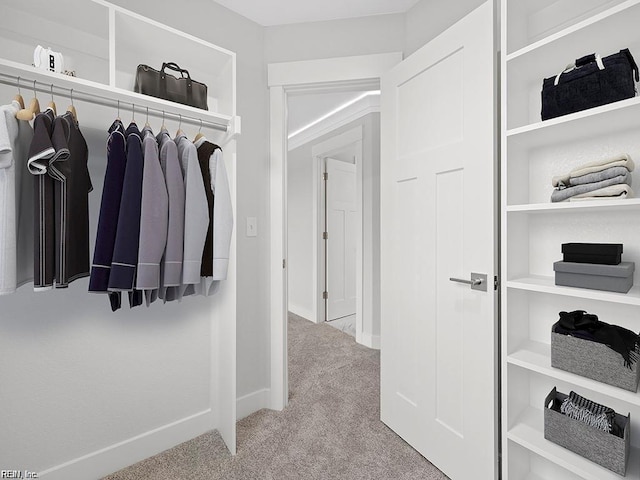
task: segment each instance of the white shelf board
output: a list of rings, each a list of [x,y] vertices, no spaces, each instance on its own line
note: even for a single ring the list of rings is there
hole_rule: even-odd
[[[640,130],[640,96],[629,99],[555,118],[507,130],[506,134],[509,148],[513,147],[530,148],[536,146],[547,146],[559,143],[570,143],[585,138],[592,138],[596,136],[603,136],[623,130]]]
[[[536,213],[557,212],[564,212],[573,213],[577,211],[599,212],[611,210],[612,211],[619,211],[619,209],[630,210],[640,209],[640,198],[632,198],[634,199],[616,200],[595,200],[575,202],[542,203],[534,204],[506,205],[506,212]]]
[[[120,100],[123,104],[121,108],[125,109],[133,104],[141,108],[148,108],[163,111],[169,114],[179,115],[223,125],[232,125],[232,117],[214,112],[200,109],[114,87],[84,79],[55,73],[3,59],[0,59],[0,72],[15,77],[20,76],[24,92],[28,92],[29,81],[35,80],[41,85],[52,85],[64,89],[72,89],[79,93],[108,98],[115,101]],[[42,95],[42,99],[48,99],[47,95]]]
[[[569,37],[578,32],[584,31],[597,24],[609,19],[615,21],[617,15],[624,15],[627,9],[640,4],[640,0],[629,0],[620,4],[614,6],[587,19],[570,26],[538,41],[532,43],[511,53],[506,56],[506,62],[512,62],[517,59],[530,53],[548,46],[553,46],[552,44],[566,37]]]
[[[529,340],[520,345],[518,349],[507,357],[507,363],[547,376],[587,389],[601,393],[640,407],[640,396],[635,392],[633,392],[609,385],[556,368],[551,367],[551,354],[550,345],[532,341]]]
[[[507,281],[507,288],[523,290],[550,294],[581,298],[615,303],[640,306],[640,286],[634,286],[627,294],[561,286],[556,286],[554,277],[550,276],[530,275],[530,276],[512,279]]]
[[[543,411],[530,407],[519,417],[516,423],[507,433],[508,439],[574,473],[582,477],[586,480],[620,480],[622,477],[615,473],[544,438],[543,421]],[[635,480],[640,479],[640,464],[638,460],[640,453],[637,448],[631,447],[629,455],[629,459],[625,478]]]

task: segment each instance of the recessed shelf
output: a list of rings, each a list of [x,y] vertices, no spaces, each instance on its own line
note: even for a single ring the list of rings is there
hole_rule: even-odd
[[[508,288],[558,295],[569,296],[622,304],[635,305],[640,306],[640,286],[634,286],[627,294],[569,287],[555,285],[554,277],[550,276],[533,275],[509,280],[505,283]]]
[[[533,53],[546,47],[557,49],[553,44],[567,37],[582,35],[587,36],[595,35],[589,29],[595,28],[600,30],[617,26],[620,20],[619,16],[629,15],[627,10],[640,4],[640,0],[629,0],[614,6],[587,19],[577,23],[544,38],[523,47],[511,53],[506,56],[506,62],[513,62],[519,58]],[[553,63],[553,59],[548,57],[549,52],[543,52],[547,59],[544,64],[548,65]],[[571,38],[571,42],[576,42],[580,39],[575,38]],[[600,37],[598,40],[603,41]],[[558,55],[562,55],[561,51]]]
[[[523,412],[512,428],[507,431],[507,438],[533,452],[580,476],[586,480],[620,480],[620,476],[615,473],[544,438],[543,421],[543,411],[530,407]],[[640,452],[637,448],[632,447],[629,456],[626,478],[635,479],[640,478],[640,464],[639,460]]]
[[[544,213],[551,212],[574,213],[577,211],[600,212],[609,210],[614,211],[621,209],[632,211],[640,208],[640,198],[632,198],[634,199],[616,200],[597,200],[574,202],[542,203],[534,204],[510,205],[506,207],[506,212],[523,213]]]
[[[506,131],[507,139],[511,147],[529,148],[533,146],[543,145],[547,146],[558,143],[575,141],[585,138],[590,138],[596,135],[603,137],[608,134],[618,132],[622,130],[640,129],[640,96],[578,112],[548,120],[535,123],[512,129]]]
[[[521,367],[556,379],[562,381],[570,383],[579,387],[599,392],[617,399],[622,400],[634,405],[640,406],[640,396],[636,393],[609,385],[556,368],[551,367],[551,356],[550,345],[532,341],[526,341],[514,352],[507,356],[507,363]]]

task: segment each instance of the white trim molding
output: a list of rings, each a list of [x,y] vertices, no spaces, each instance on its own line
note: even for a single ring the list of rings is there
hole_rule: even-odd
[[[370,80],[378,80],[382,74],[389,70],[401,61],[403,56],[401,52],[313,60],[268,64],[268,86],[300,86],[309,84],[314,85],[330,83]]]
[[[288,308],[289,312],[304,319],[312,322],[317,323],[316,316],[313,311],[305,307],[300,306],[290,303],[289,302]]]
[[[214,414],[210,409],[193,415],[125,440],[38,473],[38,478],[49,480],[85,480],[89,478],[101,478],[123,468],[136,463],[212,430],[214,423]]]
[[[237,416],[237,420],[240,420],[264,408],[268,408],[270,404],[270,389],[265,388],[246,395],[237,399],[237,405],[236,410]]]
[[[270,89],[270,266],[270,320],[271,342],[270,376],[271,380],[270,396],[272,409],[282,410],[288,403],[287,341],[286,322],[287,307],[286,278],[287,274],[286,263],[286,169],[287,163],[286,128],[286,117],[287,93],[292,92],[304,92],[315,93],[357,87],[363,90],[379,88],[380,77],[402,60],[402,52],[272,64],[268,65],[268,85]]]

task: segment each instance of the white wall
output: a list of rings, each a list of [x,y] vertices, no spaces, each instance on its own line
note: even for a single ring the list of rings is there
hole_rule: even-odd
[[[383,53],[398,52],[402,51],[404,46],[404,14],[390,14],[357,18],[268,27],[265,28],[265,59],[267,63],[285,62],[303,60]]]
[[[380,141],[380,113],[371,113],[293,150],[288,153],[288,216],[289,310],[308,319],[313,318],[313,265],[316,260],[313,248],[313,223],[314,219],[312,191],[312,178],[313,170],[312,147],[340,134],[359,126],[363,128],[363,233],[364,237],[363,254],[363,300],[364,304],[363,319],[363,330],[377,337],[380,331],[379,281],[380,275],[379,252],[379,210],[380,206],[379,189]]]
[[[405,14],[405,38],[404,51],[405,57],[413,53],[432,39],[482,4],[487,0],[458,0],[454,1],[446,0],[421,0]]]

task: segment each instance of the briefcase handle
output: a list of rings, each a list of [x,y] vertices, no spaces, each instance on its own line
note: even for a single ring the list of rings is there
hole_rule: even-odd
[[[575,69],[579,68],[590,63],[595,62],[600,70],[605,70],[604,64],[600,55],[596,53],[587,55],[575,60],[575,62],[568,64],[562,72],[561,72],[555,77],[554,86],[558,85],[561,75],[568,73]]]
[[[180,73],[182,78],[188,78],[191,82],[191,78],[189,73],[187,69],[183,69],[173,62],[167,62],[162,64],[161,72],[164,76],[165,72],[165,69],[168,68],[172,70],[176,71]]]

